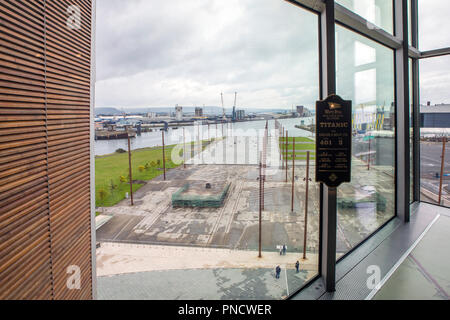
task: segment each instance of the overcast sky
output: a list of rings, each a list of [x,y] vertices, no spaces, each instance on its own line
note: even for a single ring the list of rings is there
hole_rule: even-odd
[[[269,108],[289,108],[293,105],[304,105],[312,107],[318,98],[318,60],[317,19],[315,15],[281,0],[97,0],[97,68],[96,107],[171,107],[177,104],[183,106],[220,106],[220,92],[225,94],[225,105],[230,108],[234,102],[234,92],[238,91],[238,107]],[[429,63],[422,71],[422,101],[450,102],[450,65],[444,67],[438,63]],[[434,29],[433,35],[423,42],[424,47],[431,48],[433,43],[450,45],[449,32],[436,33]],[[429,13],[433,5],[441,12],[450,12],[450,0],[425,0],[431,3],[423,13]],[[433,28],[437,22],[435,18],[422,20],[422,28]],[[450,23],[445,16],[444,25],[450,27]]]

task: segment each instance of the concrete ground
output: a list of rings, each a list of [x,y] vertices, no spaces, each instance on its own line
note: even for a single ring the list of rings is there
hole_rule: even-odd
[[[388,280],[375,296],[373,300],[450,300],[450,259],[450,216],[441,215],[412,252]]]
[[[205,269],[183,270],[157,271],[118,275],[110,277],[98,277],[98,299],[103,300],[271,300],[284,299],[290,294],[292,289],[297,290],[303,286],[308,275],[304,270],[297,274],[294,270],[282,269],[280,279],[275,278],[273,269]]]
[[[282,299],[302,287],[304,283],[316,275],[318,259],[317,255],[308,255],[308,260],[301,260],[301,255],[297,253],[291,253],[281,256],[277,253],[264,253],[261,259],[257,257],[258,253],[254,251],[242,251],[223,249],[183,247],[108,243],[103,243],[97,251],[98,299],[160,299],[165,300],[188,299]],[[275,279],[275,268],[278,264],[282,269],[281,279]],[[301,265],[300,272],[296,274],[295,263],[298,259]]]

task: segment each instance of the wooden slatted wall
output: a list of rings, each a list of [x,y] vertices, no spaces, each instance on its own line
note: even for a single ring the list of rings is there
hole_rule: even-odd
[[[0,299],[92,299],[90,187],[90,88],[91,40],[91,0],[1,0],[0,5]],[[78,266],[81,270],[81,290],[69,290],[66,285],[69,275],[66,270],[70,266]],[[67,9],[70,5],[77,5],[82,11],[81,29],[68,28],[67,23],[68,16]]]

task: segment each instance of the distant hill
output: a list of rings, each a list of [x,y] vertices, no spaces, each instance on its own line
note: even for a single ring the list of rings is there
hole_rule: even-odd
[[[98,108],[95,108],[95,112],[94,112],[96,116],[99,115],[119,115],[123,113],[119,110],[114,108],[102,107]]]

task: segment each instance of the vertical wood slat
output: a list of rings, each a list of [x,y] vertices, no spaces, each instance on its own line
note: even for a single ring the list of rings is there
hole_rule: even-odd
[[[90,187],[90,78],[91,0],[49,0],[21,1],[5,0],[0,3],[0,299],[92,299]],[[82,23],[80,30],[68,28],[66,23],[68,16],[66,10],[71,4],[81,7]],[[81,270],[81,290],[67,289],[68,266],[78,266]]]

